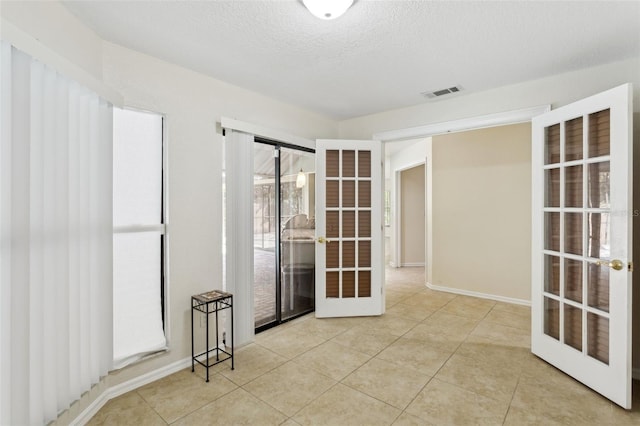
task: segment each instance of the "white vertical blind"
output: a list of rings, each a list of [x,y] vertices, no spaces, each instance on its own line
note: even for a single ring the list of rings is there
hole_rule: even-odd
[[[0,344],[0,424],[44,424],[56,419],[58,415],[109,371],[112,361],[112,111],[111,104],[2,41],[1,45],[0,160]]]
[[[234,295],[234,339],[236,345],[242,345],[252,341],[254,337],[253,260],[253,152],[254,136],[248,134],[227,129],[225,139],[225,175],[226,197],[225,211],[226,237],[226,290]],[[231,324],[227,320],[226,326],[227,332]]]

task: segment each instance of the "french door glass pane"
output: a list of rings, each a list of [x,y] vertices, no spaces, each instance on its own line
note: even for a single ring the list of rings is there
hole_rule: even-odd
[[[544,164],[554,164],[560,162],[560,125],[556,124],[545,129],[545,159]]]
[[[583,121],[582,117],[575,118],[577,119],[570,120],[565,123],[565,161],[579,160],[583,158]]]
[[[557,298],[544,297],[544,333],[557,340],[563,335],[562,343],[608,364],[609,354],[609,321],[606,314],[609,310],[609,268],[594,264],[593,259],[608,259],[610,255],[610,178],[610,163],[606,157],[610,152],[609,109],[546,127],[545,133],[544,172],[544,250],[554,252],[558,255],[544,254],[544,292]],[[584,136],[585,122],[589,131]],[[564,138],[559,137],[564,128]],[[585,305],[593,308],[587,312]]]
[[[326,209],[327,238],[335,238],[325,245],[326,275],[326,297],[337,297],[348,298],[371,297],[371,185],[371,152],[366,150],[327,150],[326,160],[327,178],[326,182]]]
[[[609,177],[610,173],[610,164],[608,160],[603,162],[600,162],[589,164],[588,173],[589,188],[588,189],[588,207],[593,208],[610,208],[610,181]]]
[[[588,264],[587,283],[588,305],[591,307],[596,308],[605,312],[609,312],[609,268],[604,267],[594,264]]]
[[[560,168],[554,168],[545,170],[545,207],[560,207]]]
[[[559,341],[560,335],[560,317],[559,312],[560,314],[559,302],[553,299],[545,297],[544,300],[544,333],[549,336]]]
[[[587,331],[588,355],[606,364],[609,364],[609,322],[608,318],[589,312],[587,315]]]
[[[544,255],[545,263],[545,274],[544,291],[558,296],[560,295],[560,257],[548,255]]]
[[[583,277],[582,270],[582,261],[578,261],[573,259],[569,259],[565,258],[564,284],[565,286],[564,294],[566,298],[578,302],[582,302]]]
[[[559,252],[560,250],[560,212],[544,212],[545,224],[545,240],[544,249]]]
[[[594,113],[589,115],[589,126],[588,149],[589,158],[605,156],[610,154],[610,111],[609,109]]]
[[[582,310],[571,305],[565,304],[564,307],[564,340],[566,344],[578,350],[582,350]]]
[[[583,186],[583,169],[582,165],[578,165],[565,168],[565,207],[583,207],[583,194],[582,190]]]

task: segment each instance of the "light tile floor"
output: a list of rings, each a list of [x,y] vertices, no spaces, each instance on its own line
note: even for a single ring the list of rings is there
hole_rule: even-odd
[[[640,425],[640,383],[634,382],[634,410],[624,410],[530,354],[530,311],[525,307],[432,291],[424,287],[424,271],[421,267],[387,270],[387,312],[383,317],[320,319],[308,315],[258,335],[254,343],[237,350],[236,367],[232,372],[227,363],[217,365],[209,383],[203,381],[204,370],[184,370],[109,401],[89,423],[93,425],[205,425],[209,424],[232,425],[493,425]]]

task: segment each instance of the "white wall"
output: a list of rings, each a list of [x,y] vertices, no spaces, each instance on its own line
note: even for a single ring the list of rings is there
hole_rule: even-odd
[[[64,424],[76,417],[106,389],[184,359],[190,356],[190,296],[222,285],[222,247],[221,234],[222,212],[222,137],[216,125],[222,115],[311,139],[337,137],[337,123],[330,119],[125,48],[103,41],[56,2],[33,2],[11,3],[2,2],[2,17],[49,48],[82,68],[124,97],[125,106],[166,114],[168,158],[168,224],[169,252],[168,333],[170,350],[161,355],[112,373],[60,418],[59,422]]]
[[[102,39],[78,20],[56,1],[8,1],[2,0],[0,4],[0,16],[5,19],[15,24],[41,42],[98,79],[102,77]]]
[[[392,266],[399,267],[401,262],[398,256],[398,236],[400,219],[398,215],[398,196],[397,192],[398,184],[398,172],[408,169],[426,162],[429,151],[430,138],[423,138],[421,139],[416,139],[415,143],[397,152],[389,158],[389,172],[391,195],[391,224],[389,232],[390,236],[390,247],[391,255],[389,261]]]
[[[640,112],[640,58],[636,58],[567,73],[481,92],[470,93],[448,100],[426,101],[418,105],[365,116],[340,122],[340,138],[369,139],[376,133],[467,118],[549,104],[554,108],[631,81],[634,86],[634,111]]]

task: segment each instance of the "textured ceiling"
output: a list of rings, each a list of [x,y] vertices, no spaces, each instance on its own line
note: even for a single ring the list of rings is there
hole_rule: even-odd
[[[343,119],[428,102],[420,93],[461,84],[465,91],[456,96],[640,55],[640,2],[572,2],[408,1],[398,0],[376,1],[358,0],[346,14],[336,20],[326,21],[315,18],[296,0],[248,1],[94,1],[63,1],[69,10],[106,40],[209,75],[216,78],[337,119]]]

